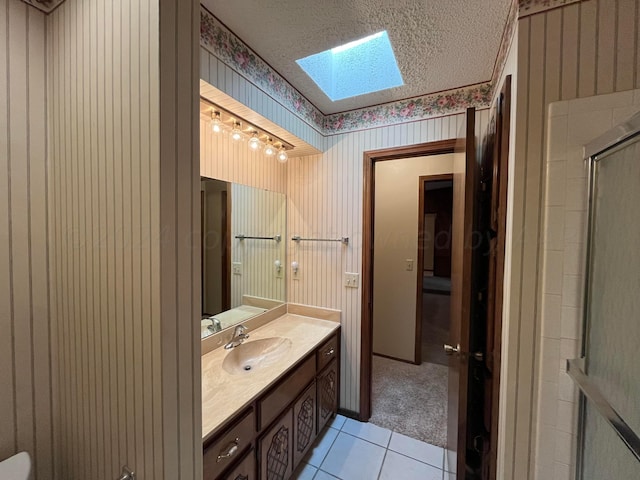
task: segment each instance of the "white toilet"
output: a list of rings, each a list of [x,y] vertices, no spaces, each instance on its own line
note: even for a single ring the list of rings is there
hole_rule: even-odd
[[[31,468],[31,461],[28,452],[21,452],[1,462],[0,463],[0,480],[29,480]]]

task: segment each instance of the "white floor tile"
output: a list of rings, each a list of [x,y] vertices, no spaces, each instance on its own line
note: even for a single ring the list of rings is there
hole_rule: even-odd
[[[317,468],[311,465],[305,463],[301,463],[292,476],[290,480],[312,480],[316,474],[318,470]]]
[[[396,452],[443,470],[444,454],[444,449],[412,438],[395,432],[392,435],[390,443],[388,448]]]
[[[336,477],[320,470],[319,469],[314,479],[315,480],[336,480]]]
[[[369,423],[360,422],[352,419],[347,419],[342,429],[342,431],[358,437],[386,448],[388,446],[392,431]]]
[[[336,415],[336,416],[328,425],[332,428],[339,430],[341,430],[347,418],[341,415]]]
[[[404,456],[392,451],[387,451],[379,478],[379,480],[395,480],[399,479],[408,480],[442,480],[443,474],[442,470],[410,458]]]
[[[303,461],[316,467],[320,466],[339,432],[332,428],[328,428],[316,441],[315,445],[311,449]]]
[[[343,480],[371,480],[377,478],[381,468],[385,453],[385,449],[377,445],[341,432],[340,432],[323,462],[320,469],[337,477]]]

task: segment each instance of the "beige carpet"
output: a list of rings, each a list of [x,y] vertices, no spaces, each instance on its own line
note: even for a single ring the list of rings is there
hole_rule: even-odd
[[[371,423],[428,443],[437,446],[445,447],[447,434],[447,410],[448,370],[445,366],[427,363],[417,366],[373,355],[372,412]]]

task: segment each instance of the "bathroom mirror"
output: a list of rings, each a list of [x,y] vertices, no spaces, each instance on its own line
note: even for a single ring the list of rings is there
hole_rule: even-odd
[[[235,325],[285,302],[286,208],[286,199],[284,194],[209,178],[201,177],[201,189],[202,307],[201,326],[202,338]]]

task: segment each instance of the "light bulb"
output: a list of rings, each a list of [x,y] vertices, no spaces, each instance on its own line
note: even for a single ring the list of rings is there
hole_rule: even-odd
[[[261,143],[257,133],[255,131],[249,141],[249,145],[251,149],[256,150],[260,148]]]
[[[232,139],[237,141],[241,139],[242,138],[242,134],[239,128],[240,127],[240,123],[238,122],[236,122],[232,131]]]
[[[266,156],[271,156],[275,154],[276,152],[275,148],[271,139],[269,138],[265,147],[264,152]]]
[[[288,155],[284,147],[281,147],[278,154],[278,161],[282,163],[286,163],[288,159]]]
[[[212,112],[212,120],[211,127],[213,132],[215,133],[219,133],[222,129],[221,121],[220,116],[220,112]]]

